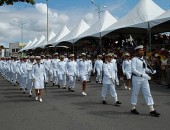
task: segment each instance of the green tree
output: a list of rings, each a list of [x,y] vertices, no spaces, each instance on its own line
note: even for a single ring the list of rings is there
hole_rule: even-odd
[[[25,2],[29,3],[33,5],[35,2],[35,0],[0,0],[0,6],[2,6],[6,4],[7,5],[12,5],[16,2]]]

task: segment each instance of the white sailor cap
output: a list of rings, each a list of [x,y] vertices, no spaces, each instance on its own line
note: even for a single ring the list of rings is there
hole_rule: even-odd
[[[97,56],[101,58],[102,56],[103,55],[99,55]]]
[[[161,48],[161,51],[164,51],[165,49],[166,48]]]
[[[112,57],[113,54],[111,53],[109,53],[104,56],[106,57]]]
[[[127,52],[126,51],[125,56],[129,56],[131,55]]]
[[[30,59],[34,59],[34,56],[30,56]]]
[[[60,58],[65,58],[65,56],[64,55],[60,55]]]
[[[86,56],[86,54],[84,53],[82,53],[81,56]]]
[[[145,47],[142,45],[140,45],[135,48],[133,49],[135,50],[139,49],[143,49]]]
[[[40,60],[42,58],[39,56],[35,56],[35,59]]]
[[[58,55],[58,53],[53,54],[56,55]]]
[[[115,57],[117,58],[117,55],[115,53],[114,56]]]
[[[156,53],[155,56],[156,57],[160,56]]]
[[[70,54],[69,57],[74,57],[74,54]]]

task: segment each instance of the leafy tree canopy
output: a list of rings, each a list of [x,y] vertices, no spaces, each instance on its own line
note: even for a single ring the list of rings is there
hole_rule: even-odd
[[[35,2],[35,0],[0,0],[0,6],[7,5],[12,5],[16,2],[25,2],[29,3],[33,5]]]

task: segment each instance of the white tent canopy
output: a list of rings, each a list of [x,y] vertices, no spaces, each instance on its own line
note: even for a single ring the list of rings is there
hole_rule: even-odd
[[[78,37],[77,38],[77,39],[85,37],[90,36],[100,37],[100,32],[101,32],[112,25],[117,22],[117,19],[115,18],[106,10],[101,18],[94,24],[86,31],[83,33]]]
[[[36,37],[31,44],[22,50],[24,51],[25,50],[29,50],[27,49],[38,41],[38,39]]]
[[[25,47],[20,50],[19,52],[21,52],[26,48],[33,42],[30,40]]]
[[[160,24],[161,24],[170,20],[170,8],[169,10],[159,16],[154,19],[150,21],[149,20],[149,24],[150,28],[151,28]],[[137,26],[140,28],[145,28],[146,24],[148,24],[148,22],[144,22],[136,25]]]
[[[76,37],[77,37],[87,30],[88,29],[91,27],[82,19],[80,23],[77,25],[79,26],[77,26],[67,35],[60,40],[59,39],[58,43],[54,43],[54,45],[56,45],[61,42],[67,41],[72,43],[76,42],[74,41]]]
[[[39,40],[36,40],[38,41],[33,43],[27,48],[26,49],[26,50],[33,49],[34,46],[38,43],[44,40],[45,38],[44,34],[43,36],[42,34]]]
[[[64,37],[69,33],[70,33],[70,31],[67,27],[66,24],[62,29],[59,34],[54,37],[50,40],[49,40],[48,44],[45,45],[53,44],[54,42],[54,44],[57,43],[58,43],[58,41],[62,39]]]
[[[42,35],[39,40],[39,41],[34,44],[33,45],[28,48],[30,49],[32,49],[37,48],[35,47],[41,43],[46,39],[44,35]]]
[[[47,44],[47,38],[45,38],[45,39],[34,47],[35,48],[39,48],[37,47],[44,48]],[[51,30],[49,37],[48,41],[49,39],[49,41],[55,37],[57,35],[52,31]]]
[[[139,27],[138,24],[141,23],[152,20],[165,12],[162,8],[161,8],[155,3],[151,0],[140,0],[138,4],[125,16],[119,20],[114,24],[110,27],[103,31],[102,34],[104,35],[108,33],[118,29],[130,27],[134,27],[138,28]],[[148,24],[147,25],[146,23],[145,28],[148,28]]]
[[[164,13],[153,20],[150,21],[150,27],[153,27],[157,25],[170,20],[170,9]]]

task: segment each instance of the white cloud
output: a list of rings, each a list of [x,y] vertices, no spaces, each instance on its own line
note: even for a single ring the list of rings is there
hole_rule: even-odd
[[[0,23],[0,28],[1,26],[0,33],[0,44],[3,43],[7,45],[10,42],[15,42],[20,41],[21,38],[21,34],[20,27],[18,27],[18,24],[12,21],[14,19],[21,23],[21,20],[24,24],[24,30],[23,28],[24,37],[24,41],[27,42],[34,39],[35,37],[39,38],[42,34],[46,36],[47,24],[47,8],[46,4],[41,3],[37,3],[34,7],[31,7],[25,8],[19,11],[15,8],[12,6],[4,6],[0,7],[0,17],[1,15]],[[49,31],[53,31],[56,33],[58,33],[62,27],[66,24],[68,27],[70,29],[74,28],[79,23],[82,18],[90,25],[91,25],[98,19],[97,12],[95,12],[94,8],[87,9],[75,8],[68,8],[68,10],[59,11],[53,9],[49,9]],[[116,11],[116,10],[120,9],[126,0],[121,0],[124,1],[113,5],[107,6],[107,9],[112,12]]]

